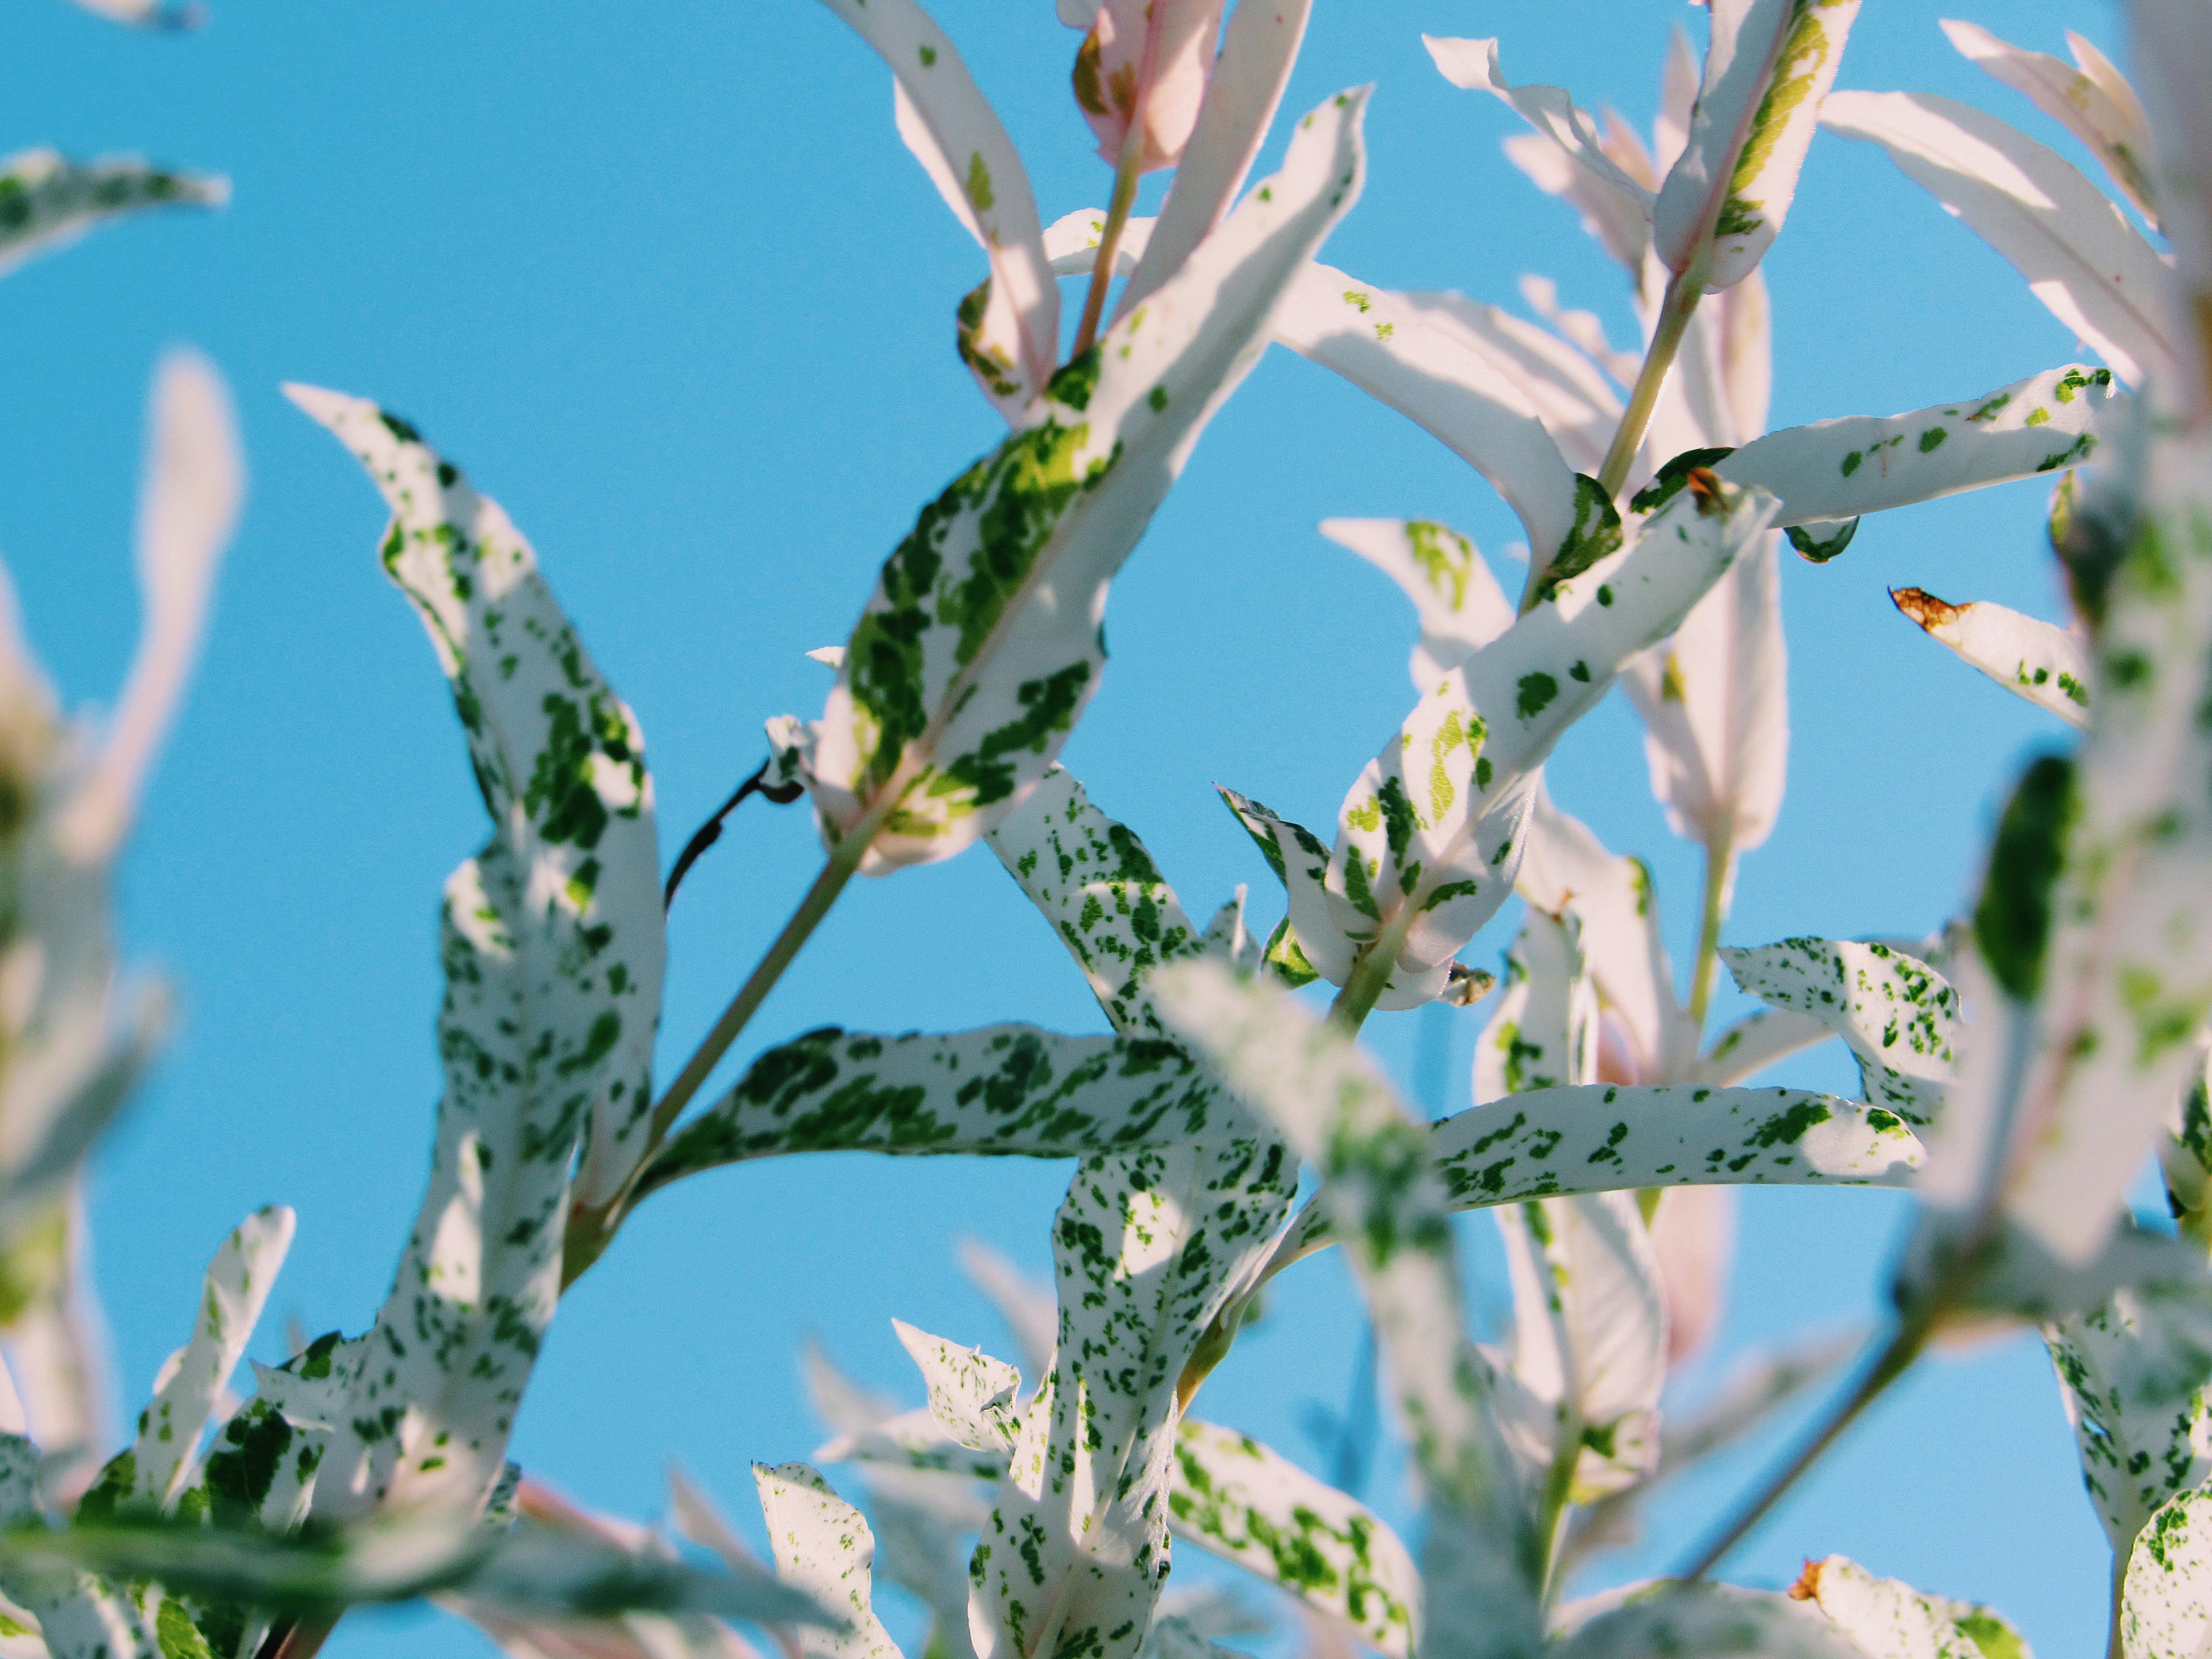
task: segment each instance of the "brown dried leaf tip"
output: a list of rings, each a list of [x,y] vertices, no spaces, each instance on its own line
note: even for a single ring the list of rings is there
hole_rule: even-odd
[[[1804,1601],[1817,1601],[1819,1580],[1823,1563],[1811,1559],[1806,1559],[1800,1577],[1788,1589],[1787,1595],[1790,1599]],[[1915,592],[1918,590],[1905,590]]]
[[[1916,587],[1890,589],[1890,596],[1898,609],[1923,629],[1932,632],[1941,627],[1953,623],[1960,617],[1966,607],[1950,604]]]
[[[1725,510],[1720,490],[1720,481],[1715,472],[1706,467],[1692,467],[1685,473],[1685,483],[1697,504],[1697,509],[1701,516],[1711,516]]]

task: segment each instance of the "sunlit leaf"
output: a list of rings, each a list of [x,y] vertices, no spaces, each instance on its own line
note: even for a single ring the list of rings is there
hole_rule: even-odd
[[[2144,111],[2132,88],[2100,51],[2072,29],[2065,35],[2075,61],[2071,65],[2052,56],[2020,48],[1971,22],[1945,18],[1941,25],[1954,48],[1984,72],[2028,96],[2044,113],[2060,122],[2099,159],[2114,184],[2155,228],[2157,222],[2155,187],[2150,175],[2155,153]]]
[[[1954,1073],[1954,1042],[1960,1012],[1958,994],[1946,980],[1925,964],[1881,943],[1801,939],[1752,949],[1723,947],[1721,956],[1742,988],[1776,1008],[1819,1019],[1842,1037],[1859,1063],[1865,1100],[1871,1108],[1891,1110],[1917,1128],[1936,1121]]]
[[[757,1463],[752,1466],[780,1577],[845,1620],[844,1629],[809,1626],[799,1632],[800,1650],[809,1659],[901,1659],[900,1651],[872,1610],[872,1572],[876,1543],[867,1521],[835,1494],[820,1474],[801,1462],[773,1467]]]
[[[1567,1607],[1560,1615],[1570,1633],[1552,1650],[1560,1659],[1647,1659],[1653,1654],[1692,1654],[1718,1659],[1869,1659],[1868,1656],[1815,1608],[1778,1592],[1754,1590],[1703,1581],[1660,1581],[1627,1587]]]
[[[1948,603],[1917,588],[1891,589],[1893,603],[1930,636],[2002,686],[2080,729],[2088,724],[2089,647],[2083,635],[1989,602]]]
[[[176,205],[216,208],[228,202],[228,179],[177,172],[129,157],[78,163],[44,149],[20,152],[0,161],[0,275],[41,254],[58,250],[108,220],[148,209]]]
[[[1973,1606],[1919,1592],[1899,1580],[1878,1578],[1844,1556],[1832,1555],[1820,1561],[1809,1561],[1790,1595],[1817,1607],[1868,1659],[1990,1659],[1976,1639],[1976,1632],[2003,1628],[2002,1622]]]
[[[1469,539],[1444,525],[1425,520],[1330,519],[1319,525],[1322,533],[1369,562],[1392,579],[1416,605],[1420,635],[1408,666],[1418,695],[1512,625],[1515,611],[1479,550]]]

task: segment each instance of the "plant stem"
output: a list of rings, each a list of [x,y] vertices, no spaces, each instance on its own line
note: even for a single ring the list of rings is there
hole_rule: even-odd
[[[1875,1355],[1855,1388],[1750,1503],[1741,1508],[1681,1577],[1690,1580],[1703,1579],[1732,1552],[1869,1406],[1911,1367],[1923,1348],[1935,1324],[1935,1305],[1925,1304],[1923,1310],[1908,1316]]]
[[[1095,343],[1119,246],[1138,191],[1143,143],[1142,121],[1133,121],[1117,163],[1113,190],[1079,322],[1069,357],[1079,357]]]
[[[1630,398],[1597,477],[1608,497],[1617,497],[1625,483],[1668,374],[1673,365],[1686,330],[1703,293],[1703,271],[1693,266],[1690,272],[1674,275],[1667,286],[1653,335]],[[1531,563],[1531,592],[1539,575]]]
[[[1695,1029],[1698,1046],[1702,1048],[1704,1030],[1717,973],[1720,933],[1726,919],[1732,891],[1735,856],[1730,830],[1723,828],[1706,845],[1702,918],[1686,1012]]]
[[[657,1147],[825,915],[857,868],[872,836],[855,833],[848,836],[831,854],[800,904],[659,1102],[654,1107],[648,1130],[648,1146]]]
[[[313,1659],[336,1626],[339,1614],[323,1614],[303,1617],[291,1625],[274,1647],[272,1659]],[[270,1649],[264,1644],[264,1653],[271,1652]]]

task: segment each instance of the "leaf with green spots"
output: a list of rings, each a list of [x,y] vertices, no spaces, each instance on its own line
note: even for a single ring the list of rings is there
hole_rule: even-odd
[[[2170,272],[2156,250],[2109,199],[2072,164],[2006,124],[1967,105],[1929,94],[1847,92],[1831,96],[1820,119],[1833,132],[1879,143],[1902,171],[1928,191],[2025,277],[2033,295],[2131,387],[2172,371],[2178,350],[2166,296]]]
[[[1548,1650],[1559,1659],[1647,1659],[1655,1655],[1742,1656],[1747,1659],[1868,1659],[1869,1656],[1815,1608],[1780,1592],[1749,1589],[1703,1581],[1657,1580],[1612,1590],[1568,1606],[1559,1615],[1564,1636]]]
[[[1168,1039],[1069,1036],[1012,1024],[960,1034],[881,1036],[825,1028],[768,1051],[757,1058],[726,1096],[675,1133],[641,1174],[636,1200],[686,1175],[752,1159],[802,1152],[865,1151],[896,1155],[1006,1155],[1055,1158],[1228,1138],[1250,1133],[1250,1124],[1201,1067]]]
[[[280,1206],[256,1212],[234,1229],[208,1267],[190,1340],[165,1366],[149,1405],[140,1418],[135,1447],[124,1455],[131,1460],[130,1485],[117,1498],[143,1503],[167,1513],[199,1473],[198,1443],[245,1351],[291,1243],[295,1224],[294,1212]]]
[[[989,266],[975,325],[964,331],[963,353],[985,393],[1013,425],[1045,386],[1058,360],[1060,297],[1047,263],[1038,210],[1018,152],[947,35],[915,0],[824,0],[824,3],[866,40],[893,70],[896,128],[954,216],[983,250]]]
[[[1203,949],[1202,939],[1139,837],[1092,805],[1079,780],[1058,765],[1050,768],[1021,806],[991,830],[987,838],[1002,862],[1039,908],[1082,971],[1117,1032],[1134,1037],[1165,1036],[1143,988],[1154,967]]]
[[[951,857],[1012,811],[1047,770],[1096,688],[1105,659],[1100,630],[1109,585],[1181,470],[1200,430],[1259,357],[1276,301],[1356,197],[1363,163],[1358,130],[1364,97],[1355,93],[1324,105],[1299,126],[1279,173],[1250,194],[1146,304],[1112,326],[1096,349],[1059,372],[1015,433],[932,501],[889,561],[851,638],[822,720],[774,727],[785,771],[810,785],[826,841],[867,872]]]
[[[175,206],[218,208],[228,202],[228,179],[173,171],[133,158],[106,159],[90,163],[76,163],[48,149],[20,152],[0,161],[0,275],[29,260],[64,247],[106,222],[151,209]]]
[[[1985,397],[1886,417],[1850,417],[1783,429],[1748,442],[1713,469],[1723,479],[1766,489],[1781,501],[1777,523],[1828,532],[1840,520],[2076,465],[2090,458],[2124,405],[2110,371],[2069,365],[2033,376]],[[1949,440],[1929,450],[1920,447],[1920,435],[1939,424],[1949,427]],[[1993,406],[1986,419],[1969,422],[1966,415]]]
[[[1514,374],[1453,330],[1431,325],[1416,301],[1316,262],[1291,284],[1271,325],[1277,342],[1332,370],[1429,432],[1481,475],[1521,519],[1534,556],[1547,566],[1576,530],[1578,501],[1577,477]]]
[[[1890,589],[1890,596],[1900,611],[1963,660],[2020,696],[2081,729],[2088,725],[2089,647],[2082,635],[1989,602],[1951,605],[1917,587]]]
[[[1917,1128],[1936,1121],[1954,1074],[1954,1052],[1960,1018],[1960,998],[1948,981],[1924,963],[1880,942],[1795,939],[1754,949],[1722,947],[1721,955],[1740,987],[1774,1008],[1817,1019],[1843,1038],[1860,1066],[1863,1097],[1869,1106],[1890,1109]]]
[[[895,1319],[892,1323],[902,1344],[921,1372],[928,1393],[932,1416],[963,1447],[1003,1454],[1011,1449],[1018,1434],[1021,1421],[1014,1405],[1021,1380],[1018,1370],[975,1349],[965,1349]]]
[[[2148,1283],[2122,1291],[2100,1307],[2046,1323],[2042,1329],[2076,1440],[2085,1486],[2118,1559],[2125,1559],[2139,1532],[2161,1504],[2212,1480],[2212,1290],[2200,1285]]]
[[[385,566],[423,621],[452,688],[494,836],[447,880],[441,946],[447,990],[438,1027],[446,1076],[428,1192],[317,1485],[318,1516],[356,1518],[381,1505],[441,1501],[469,1510],[500,1479],[515,1411],[557,1298],[571,1167],[581,1152],[577,1196],[600,1202],[622,1187],[641,1155],[665,946],[651,782],[637,722],[598,672],[538,572],[532,550],[501,510],[422,442],[412,428],[367,402],[297,386],[290,395],[360,458],[394,514],[380,548]]]
[[[1322,1177],[1315,1207],[1346,1237],[1408,1435],[1429,1516],[1423,1565],[1428,1595],[1424,1642],[1428,1650],[1480,1658],[1525,1654],[1539,1642],[1538,1555],[1513,1457],[1499,1433],[1486,1367],[1468,1338],[1448,1192],[1432,1163],[1427,1127],[1409,1115],[1370,1061],[1340,1033],[1265,981],[1238,981],[1215,964],[1193,962],[1163,970],[1157,983],[1163,1012],[1245,1100],[1268,1115]]]
[[[1263,1444],[1234,1431],[1187,1418],[1180,1425],[1174,1449],[1177,1474],[1170,1491],[1170,1528],[1178,1535],[1281,1588],[1305,1607],[1343,1623],[1386,1659],[1409,1659],[1420,1645],[1423,1589],[1412,1555],[1395,1533],[1364,1505],[1329,1486]]]
[[[2152,1516],[2126,1557],[2117,1623],[2124,1659],[2193,1659],[2212,1644],[2212,1492],[2199,1490],[2177,1495]]]
[[[2016,47],[1976,25],[1957,20],[1944,20],[1942,26],[1954,47],[1988,75],[2027,96],[2045,114],[2061,123],[2099,159],[2112,181],[2155,228],[2158,222],[2155,189],[2148,173],[2156,152],[2142,105],[2117,67],[2081,35],[2068,30],[2067,41],[2075,63],[2069,65],[2055,57]]]
[[[1804,160],[1859,9],[1858,0],[1751,0],[1714,10],[1711,43],[1683,152],[1660,187],[1654,212],[1654,250],[1665,267],[1711,293],[1730,288],[1755,268],[1783,227]]]
[[[1510,627],[1516,612],[1480,553],[1469,539],[1442,524],[1422,520],[1334,519],[1321,523],[1321,532],[1389,575],[1413,603],[1419,617],[1419,636],[1408,665],[1417,696]]]
[[[1833,1555],[1808,1565],[1790,1595],[1817,1607],[1869,1659],[1989,1659],[1969,1627],[2004,1629],[2002,1622],[1972,1605],[1920,1592],[1899,1580],[1879,1578],[1844,1556]]]
[[[843,1629],[812,1626],[798,1632],[798,1648],[804,1659],[902,1659],[900,1651],[872,1609],[873,1533],[860,1512],[841,1500],[817,1472],[800,1462],[773,1467],[757,1462],[752,1466],[779,1577],[786,1583],[807,1594],[846,1622]]]
[[[1169,1568],[1168,1510],[1182,1377],[1216,1316],[1251,1280],[1286,1220],[1297,1176],[1296,1159],[1264,1132],[1232,1141],[1103,1156],[1079,1167],[1053,1225],[1060,1318],[1053,1368],[1027,1406],[1009,1472],[975,1558],[973,1627],[982,1659],[1009,1659],[1039,1652],[1136,1659]],[[1160,969],[1156,986],[1184,966],[1229,967],[1208,962]]]

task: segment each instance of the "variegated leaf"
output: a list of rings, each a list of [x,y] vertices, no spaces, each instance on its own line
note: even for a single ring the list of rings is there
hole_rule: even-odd
[[[1814,1604],[1869,1659],[2011,1659],[2000,1644],[1998,1655],[1986,1655],[1976,1635],[2011,1634],[2001,1620],[1972,1605],[1919,1592],[1899,1580],[1879,1578],[1844,1556],[1832,1555],[1816,1562],[1810,1561],[1790,1593],[1793,1598]]]
[[[2154,183],[2149,174],[2156,156],[2145,112],[2132,88],[2100,51],[2072,29],[2065,35],[2075,61],[2071,65],[2052,56],[2017,47],[1972,22],[1946,18],[1941,25],[1954,48],[1992,77],[2027,95],[2043,112],[2059,122],[2096,155],[2114,184],[2154,228],[2158,222]]]
[[[1097,0],[1085,40],[1079,52],[1073,80],[1077,104],[1097,139],[1099,157],[1111,167],[1128,157],[1140,173],[1173,166],[1190,138],[1207,88],[1220,21],[1220,0],[1174,0],[1161,5],[1141,0]]]
[[[2172,1498],[2149,1519],[2126,1559],[2117,1625],[2124,1659],[2197,1659],[2212,1643],[2212,1493],[2199,1489]]]
[[[988,838],[1002,861],[1051,924],[1084,974],[1116,1031],[1131,1037],[1162,1036],[1164,1030],[1145,996],[1144,981],[1158,963],[1199,951],[1200,940],[1173,890],[1133,832],[1093,805],[1078,779],[1057,764],[1047,772],[1022,805],[991,830]]]
[[[2140,76],[2156,161],[2160,228],[2175,257],[2177,315],[2201,320],[2212,307],[2212,125],[2201,95],[2196,70],[2212,49],[2212,21],[2186,0],[2137,0],[2129,12],[2134,61]],[[2212,414],[2212,346],[2200,321],[2180,330],[2183,361],[2178,365],[2179,395],[2199,422]]]
[[[2212,1250],[2212,1051],[2207,1051],[2192,1069],[2190,1083],[2174,1105],[2159,1152],[2168,1206],[2182,1235]]]
[[[901,1659],[900,1651],[873,1612],[872,1577],[876,1540],[866,1519],[836,1495],[820,1474],[801,1462],[772,1467],[757,1463],[752,1466],[780,1578],[803,1590],[846,1621],[844,1629],[807,1627],[799,1632],[800,1651],[809,1659]]]
[[[973,1627],[982,1659],[1017,1659],[1077,1650],[1103,1659],[1134,1659],[1168,1570],[1167,1510],[1182,1375],[1201,1338],[1231,1297],[1245,1287],[1278,1237],[1297,1182],[1297,1164],[1279,1143],[1257,1133],[1221,1146],[1191,1146],[1097,1158],[1079,1167],[1053,1226],[1060,1318],[1053,1373],[1028,1405],[1006,1484],[975,1557]]]
[[[949,1036],[859,1034],[827,1027],[762,1054],[726,1097],[673,1135],[641,1173],[634,1200],[688,1174],[755,1158],[814,1151],[866,1151],[904,1155],[960,1154],[1079,1157],[1113,1149],[1218,1139],[1249,1132],[1249,1124],[1200,1067],[1168,1040],[1062,1036],[1022,1025],[1001,1025]]]
[[[2112,416],[2117,393],[2109,370],[2067,366],[2033,376],[1980,398],[1887,417],[1849,417],[1788,428],[1753,440],[1714,466],[1723,479],[1764,489],[1780,499],[1777,524],[1833,529],[1836,522],[1992,484],[2069,469],[2091,458]]]
[[[1900,611],[1961,659],[2016,695],[2081,729],[2088,724],[2089,647],[2082,635],[1989,602],[1948,603],[1917,588],[1890,589],[1890,596]]]
[[[0,161],[0,275],[38,256],[60,249],[109,219],[152,208],[179,205],[215,208],[228,203],[228,180],[161,168],[135,158],[118,158],[88,163],[75,162],[48,149],[20,152]]]
[[[1836,76],[1859,0],[1725,0],[1713,8],[1711,39],[1684,150],[1659,191],[1654,214],[1654,250],[1668,268],[1711,293],[1730,288],[1755,267],[1782,228],[1826,94]]]
[[[1866,1654],[1814,1608],[1778,1592],[1755,1590],[1701,1581],[1659,1581],[1624,1588],[1569,1606],[1560,1616],[1568,1633],[1550,1650],[1559,1659],[1647,1659],[1654,1654],[1694,1654],[1717,1659],[1869,1659]]]
[[[1936,1120],[1954,1075],[1954,1042],[1960,1018],[1960,998],[1948,982],[1924,964],[1881,943],[1798,939],[1753,949],[1722,948],[1721,955],[1741,988],[1774,1007],[1819,1019],[1842,1037],[1859,1063],[1864,1097],[1870,1107],[1892,1110],[1917,1128]]]
[[[1828,1039],[1834,1034],[1829,1026],[1810,1016],[1778,1008],[1756,1012],[1723,1029],[1698,1065],[1696,1080],[1724,1087],[1741,1084],[1770,1065]]]
[[[895,1319],[892,1323],[900,1340],[921,1372],[928,1392],[931,1413],[961,1444],[975,1450],[1010,1451],[1018,1435],[1021,1423],[1014,1404],[1022,1380],[1017,1369],[974,1349],[965,1349]]]
[[[2034,295],[2131,386],[2168,371],[2177,349],[2169,317],[2171,275],[2157,252],[2117,207],[2070,163],[2002,122],[1966,105],[1931,94],[1852,92],[1832,95],[1820,119],[1843,137],[1877,142],[1904,172],[1931,193],[2026,277]]]
[[[1170,1528],[1177,1534],[1284,1589],[1304,1605],[1349,1624],[1363,1642],[1389,1659],[1408,1659],[1420,1646],[1423,1587],[1411,1554],[1393,1531],[1367,1508],[1246,1435],[1185,1418],[1176,1441],[1176,1478],[1170,1492]]]
[[[2115,1559],[2124,1559],[2139,1531],[2162,1504],[2212,1479],[2212,1291],[2202,1286],[2148,1285],[2123,1291],[2103,1306],[2045,1325],[2044,1334],[2076,1437],[2085,1486],[2112,1541]]]
[[[1356,280],[1340,270],[1315,262],[1291,283],[1272,323],[1276,341],[1334,371],[1424,428],[1474,467],[1514,510],[1528,533],[1532,556],[1547,566],[1601,533],[1604,521],[1601,499],[1592,499],[1595,485],[1578,482],[1524,392],[1490,360],[1461,339],[1428,325],[1407,297]]]
[[[1281,172],[1250,194],[1152,300],[1109,331],[1097,350],[1061,369],[1016,433],[932,502],[889,562],[850,641],[823,719],[809,727],[782,720],[772,727],[786,773],[808,782],[834,858],[871,872],[952,855],[1012,810],[1042,775],[1094,690],[1103,659],[1099,631],[1108,585],[1180,470],[1203,426],[1258,358],[1278,297],[1358,195],[1363,161],[1358,132],[1364,94],[1349,93],[1326,103],[1301,121]]]
[[[1604,374],[1582,350],[1538,326],[1455,292],[1410,292],[1397,296],[1423,328],[1463,348],[1474,359],[1486,362],[1498,379],[1520,390],[1571,468],[1592,475],[1599,470],[1622,411],[1621,399]]]
[[[1515,611],[1474,544],[1445,525],[1425,520],[1331,519],[1320,524],[1321,532],[1380,569],[1397,584],[1416,606],[1420,634],[1408,665],[1417,695],[1511,626]]]
[[[290,395],[361,458],[395,515],[380,549],[386,570],[418,611],[450,681],[494,835],[447,883],[442,943],[447,992],[438,1029],[447,1070],[428,1189],[349,1400],[315,1489],[317,1514],[347,1520],[387,1504],[444,1503],[465,1511],[482,1503],[500,1477],[515,1412],[558,1294],[571,1162],[583,1151],[579,1185],[587,1198],[617,1191],[642,1152],[665,948],[651,782],[635,720],[598,673],[537,569],[533,553],[496,504],[480,495],[406,423],[361,400],[295,386]]]
[[[1468,1337],[1447,1193],[1431,1166],[1428,1136],[1360,1051],[1281,990],[1261,981],[1238,982],[1214,964],[1196,962],[1164,969],[1157,983],[1164,1012],[1241,1095],[1270,1115],[1323,1177],[1318,1208],[1352,1244],[1352,1265],[1364,1292],[1429,1509],[1423,1569],[1428,1591],[1425,1643],[1434,1650],[1474,1656],[1525,1654],[1539,1642],[1538,1556],[1510,1454],[1500,1437],[1484,1367]]]
[[[1193,130],[1175,172],[1152,237],[1133,252],[1137,266],[1115,304],[1115,319],[1127,315],[1174,275],[1221,222],[1242,187],[1279,105],[1304,33],[1311,0],[1281,0],[1278,4],[1232,10]]]
[[[190,1341],[165,1365],[148,1408],[141,1414],[135,1446],[118,1459],[84,1500],[88,1506],[105,1498],[105,1507],[137,1499],[167,1513],[198,1472],[199,1442],[243,1354],[292,1241],[295,1212],[279,1206],[256,1212],[232,1232],[207,1269]]]
[[[1013,424],[1042,390],[1057,361],[1060,295],[1046,264],[1037,209],[1020,158],[949,38],[913,0],[826,0],[825,3],[875,49],[894,72],[896,127],[956,217],[983,249],[991,266],[972,320],[963,305],[959,334],[963,354],[985,392]]]

